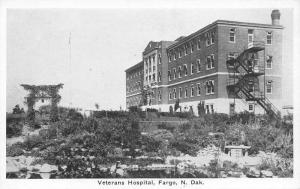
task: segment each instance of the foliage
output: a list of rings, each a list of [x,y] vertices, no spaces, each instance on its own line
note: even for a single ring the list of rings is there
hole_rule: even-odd
[[[6,135],[8,138],[20,136],[22,134],[23,124],[21,124],[21,123],[17,121],[12,121],[14,122],[7,122],[6,127]]]
[[[56,125],[52,125],[47,129],[43,129],[39,131],[39,137],[40,135],[43,139],[47,140],[45,139],[53,139],[57,137],[57,130]]]
[[[41,136],[37,135],[29,135],[31,136],[27,136],[24,141],[23,144],[25,149],[27,150],[31,150],[36,147],[38,147],[44,144],[45,141]]]
[[[205,113],[205,105],[203,101],[200,101],[197,107],[198,109],[198,116],[203,116]]]
[[[11,157],[19,156],[24,154],[24,152],[21,146],[22,145],[16,144],[14,144],[11,146],[6,147],[6,156]]]

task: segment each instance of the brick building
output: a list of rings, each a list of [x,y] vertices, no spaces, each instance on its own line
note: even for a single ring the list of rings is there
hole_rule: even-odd
[[[155,108],[161,111],[168,111],[171,105],[174,109],[175,102],[179,100],[180,110],[185,111],[192,109],[197,115],[197,107],[200,101],[204,102],[206,113],[230,113],[243,111],[245,110],[256,113],[271,112],[277,112],[277,107],[281,107],[281,75],[282,53],[282,31],[283,27],[279,24],[280,14],[278,10],[273,10],[271,16],[272,20],[272,24],[265,24],[218,20],[207,26],[185,37],[181,37],[173,41],[149,42],[143,53],[143,68],[144,72],[143,85],[151,91],[147,97],[147,102],[143,107],[148,107]]]

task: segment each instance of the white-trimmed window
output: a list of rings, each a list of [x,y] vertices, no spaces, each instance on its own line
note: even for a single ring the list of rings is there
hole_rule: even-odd
[[[161,82],[161,72],[158,72],[158,82]]]
[[[205,88],[206,86],[206,93],[207,95],[212,94],[214,94],[214,80],[208,80],[210,81],[206,81],[205,85],[206,84]]]
[[[197,96],[200,96],[201,94],[201,84],[199,83],[197,83]]]
[[[177,97],[176,88],[174,88],[173,91],[173,98],[176,99]]]
[[[194,97],[195,93],[194,95],[194,87],[195,86],[191,85],[191,97]]]
[[[178,78],[181,78],[182,76],[182,69],[180,65],[178,68]]]
[[[208,31],[205,35],[206,41],[206,46],[209,46],[211,41],[210,40],[210,33]]]
[[[155,59],[156,55],[154,54],[152,58],[153,59],[153,63],[155,63]]]
[[[168,59],[170,63],[172,60],[171,53],[168,53]]]
[[[187,55],[188,53],[188,44],[185,44],[184,47],[184,54]]]
[[[178,59],[177,58],[177,53],[176,50],[173,54],[174,56],[174,60]]]
[[[173,99],[172,98],[172,91],[169,91],[169,100]]]
[[[171,71],[169,69],[168,74],[168,80],[171,81]]]
[[[156,81],[156,77],[155,72],[152,76],[153,81],[155,82]]]
[[[187,98],[188,96],[188,87],[185,87],[185,91],[184,98]]]
[[[273,57],[269,55],[266,57],[266,69],[272,69]]]
[[[249,104],[248,108],[249,112],[253,112],[254,110],[254,104]]]
[[[207,67],[206,66],[207,70],[209,69],[213,69],[215,67],[215,63],[213,62],[215,62],[214,58],[214,54],[212,54],[208,56],[207,57],[206,61]]]
[[[200,37],[197,41],[197,48],[198,50],[201,49],[201,42]]]
[[[190,42],[191,49],[191,53],[193,53],[194,49],[194,43],[192,42]]]
[[[159,52],[158,57],[158,64],[161,64],[162,60],[161,58],[161,54]]]
[[[229,42],[231,42],[235,43],[235,33],[236,29],[235,28],[231,28],[229,32]]]
[[[191,63],[191,75],[194,74],[194,63]]]
[[[267,81],[266,86],[266,93],[268,94],[272,94],[272,81]]]
[[[197,61],[197,72],[200,72],[201,70],[201,64],[200,59],[197,59],[196,63]]]
[[[153,64],[153,72],[155,72],[156,68],[155,64],[154,66]]]
[[[173,79],[176,79],[176,73],[177,75],[176,69],[177,68],[173,68]]]
[[[179,58],[183,57],[182,56],[182,48],[179,48],[178,52],[179,50]]]
[[[252,43],[254,40],[254,30],[252,29],[248,29],[248,43]]]
[[[149,82],[151,82],[151,75],[149,75]]]
[[[161,101],[162,97],[160,89],[158,92],[158,101]]]
[[[179,87],[179,99],[183,98],[182,97],[182,89],[183,88]]]
[[[214,113],[215,112],[214,107],[214,106],[215,105],[211,104],[210,103],[211,113]]]
[[[183,67],[184,75],[187,76],[188,74],[188,69],[186,63]]]
[[[211,31],[211,36],[210,41],[211,39],[211,44],[214,44],[215,42],[215,31],[213,31],[212,33]]]
[[[209,105],[207,103],[206,106],[205,111],[206,109],[206,114],[209,114],[210,113],[209,109]]]
[[[271,45],[272,43],[272,32],[267,32],[266,40],[267,38],[266,43],[266,44]]]

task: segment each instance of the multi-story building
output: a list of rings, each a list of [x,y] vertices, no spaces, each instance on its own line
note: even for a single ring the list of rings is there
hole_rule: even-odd
[[[143,81],[144,77],[144,72],[143,68],[144,68],[143,64],[145,63],[141,62],[131,67],[126,70],[126,107],[137,106],[143,105],[142,98]]]
[[[270,111],[275,112],[277,107],[281,107],[281,75],[282,53],[282,31],[283,27],[279,24],[280,14],[278,10],[274,10],[271,15],[272,20],[272,24],[264,24],[219,20],[185,37],[181,37],[173,42],[150,42],[143,53],[144,67],[144,86],[148,86],[152,91],[146,107],[155,108],[162,111],[169,111],[170,106],[174,107],[176,101],[179,101],[182,111],[193,109],[197,115],[197,107],[200,101],[204,102],[206,112],[209,113],[215,112],[226,113],[238,112],[246,110],[252,112],[261,113]]]

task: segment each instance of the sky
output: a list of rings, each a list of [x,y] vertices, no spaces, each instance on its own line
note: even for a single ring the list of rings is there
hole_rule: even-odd
[[[60,105],[65,106],[80,107],[86,109],[95,109],[95,103],[99,103],[100,109],[124,109],[126,105],[125,69],[141,61],[143,51],[149,41],[174,40],[180,36],[190,34],[219,19],[270,24],[271,20],[270,16],[272,9],[200,9],[196,8],[180,9],[140,9],[128,8],[126,9],[8,9],[7,14],[7,49],[6,110],[10,112],[17,103],[24,108],[24,98],[27,94],[19,84],[34,84],[34,85],[63,83],[64,87],[60,92],[62,98]],[[281,15],[280,23],[285,27],[283,31],[283,104],[290,106],[293,102],[293,57],[293,9],[280,9]]]

